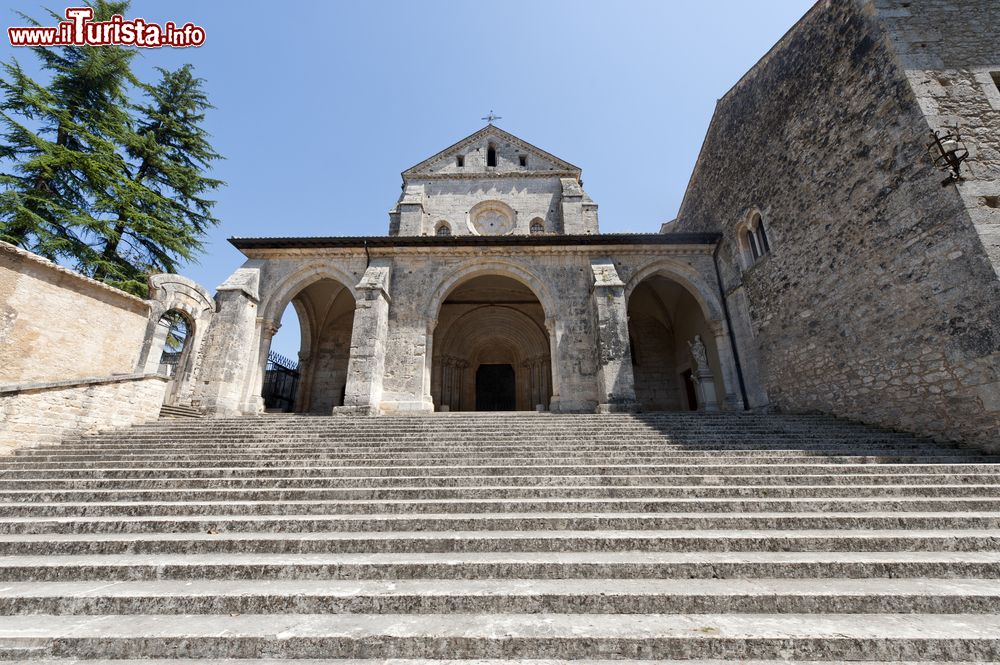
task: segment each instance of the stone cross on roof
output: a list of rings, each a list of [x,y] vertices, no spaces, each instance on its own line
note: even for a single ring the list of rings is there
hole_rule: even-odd
[[[495,120],[503,119],[502,117],[495,115],[492,108],[487,116],[480,118],[483,120],[487,120],[489,125],[493,125]]]

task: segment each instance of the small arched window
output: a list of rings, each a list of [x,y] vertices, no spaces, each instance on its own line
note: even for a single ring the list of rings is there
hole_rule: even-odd
[[[457,156],[456,157],[456,166],[459,167],[464,167],[464,157],[463,155],[459,155]]]
[[[530,224],[530,234],[541,234],[545,232],[545,226],[543,221],[539,218],[535,218]]]
[[[492,143],[488,145],[487,154],[487,167],[497,167],[497,159],[496,148]]]
[[[752,266],[760,259],[769,254],[771,250],[770,243],[762,217],[759,212],[753,211],[738,229],[738,240],[746,269]]]
[[[447,236],[451,236],[452,234],[450,226],[447,222],[441,221],[443,222],[439,222],[436,228],[435,235],[441,237]]]

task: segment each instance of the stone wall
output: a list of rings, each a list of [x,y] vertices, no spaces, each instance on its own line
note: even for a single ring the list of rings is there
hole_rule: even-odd
[[[471,179],[427,181],[424,185],[424,209],[425,219],[424,232],[429,235],[434,234],[439,222],[444,221],[448,223],[453,235],[465,235],[476,234],[470,225],[469,212],[479,202],[490,200],[502,201],[515,212],[513,234],[526,234],[530,233],[530,222],[536,218],[544,220],[547,232],[562,230],[561,203],[562,186],[558,178],[522,178]]]
[[[957,184],[967,212],[996,271],[1000,274],[1000,36],[1000,4],[994,0],[921,0],[917,1],[877,0],[875,4],[880,22],[885,29],[918,102],[931,128],[940,131],[959,127],[970,153],[962,169],[965,179]]]
[[[168,379],[157,375],[128,375],[111,378],[98,378],[40,384],[12,385],[0,387],[0,455],[16,448],[49,443],[57,443],[68,437],[110,428],[127,427],[157,418]]]
[[[936,7],[942,10],[939,20],[957,27],[955,37],[995,28],[996,22],[982,24],[989,2],[939,3],[928,0],[892,4],[841,0],[818,3],[718,104],[674,229],[678,231],[720,231],[724,234],[718,258],[751,393],[784,411],[818,411],[946,438],[995,443],[1000,422],[1000,285],[984,239],[983,222],[992,212],[970,219],[970,200],[953,185],[941,187],[943,175],[926,156],[930,126],[894,47],[900,41],[878,17]],[[762,215],[772,252],[751,265],[741,253],[736,228],[757,210]],[[993,155],[998,124],[984,113],[969,138],[981,155]],[[988,90],[967,85],[955,100],[982,96],[975,108],[986,109]],[[974,178],[993,172],[978,167],[962,191],[984,186]],[[927,53],[946,46],[944,39],[924,44]],[[948,62],[968,80],[958,55]],[[955,8],[945,17],[944,5]]]
[[[49,381],[135,372],[146,332],[150,308],[145,301],[56,265],[31,253],[0,242],[0,385],[33,381]]]

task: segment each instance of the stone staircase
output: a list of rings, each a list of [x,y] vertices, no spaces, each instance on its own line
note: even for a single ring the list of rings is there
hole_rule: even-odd
[[[731,661],[1000,661],[1000,458],[821,417],[674,414],[644,415],[453,414],[372,418],[273,416],[243,419],[166,421],[0,458],[0,658],[55,661],[193,659],[262,663],[294,658],[347,665],[380,662],[560,662],[564,660]]]
[[[205,414],[197,408],[189,405],[170,405],[164,404],[161,408],[159,414],[159,418],[203,418]]]

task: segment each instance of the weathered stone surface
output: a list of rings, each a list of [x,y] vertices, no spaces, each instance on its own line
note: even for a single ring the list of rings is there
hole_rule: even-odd
[[[738,349],[755,403],[792,411],[820,411],[944,437],[995,444],[1000,428],[997,388],[1000,377],[1000,289],[996,269],[998,210],[989,206],[989,192],[996,193],[999,123],[993,93],[983,72],[999,68],[996,2],[879,2],[819,2],[719,103],[677,222],[667,230],[723,232],[719,260],[729,307],[736,322]],[[961,184],[941,187],[943,175],[926,156],[930,129],[961,124],[972,153]],[[770,242],[770,253],[755,262],[739,230],[759,212]]]
[[[581,234],[598,232],[597,206],[584,192],[580,183],[580,169],[494,126],[490,125],[403,172],[403,192],[396,206],[390,213],[390,235],[435,235],[443,228],[451,235],[524,235],[532,233],[564,233]],[[495,164],[488,165],[488,152],[494,150]]]
[[[138,298],[66,269],[12,245],[0,242],[0,385],[32,381],[49,381],[134,372],[150,311],[149,304]]]
[[[125,375],[120,377],[65,381],[51,384],[33,383],[0,387],[0,454],[19,448],[46,443],[58,443],[65,437],[105,429],[126,427],[156,419],[163,401],[167,378],[156,375]]]

